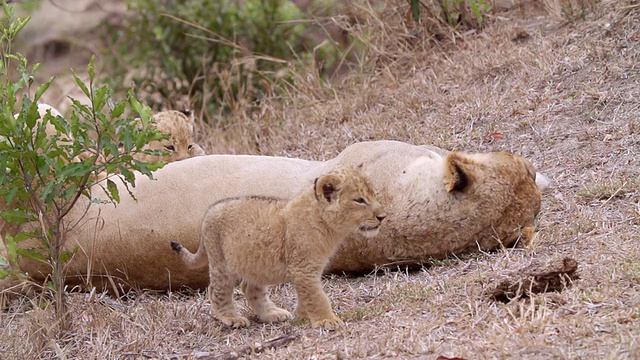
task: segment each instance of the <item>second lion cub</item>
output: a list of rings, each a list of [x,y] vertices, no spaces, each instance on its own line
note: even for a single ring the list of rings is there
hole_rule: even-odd
[[[197,252],[193,254],[176,242],[171,243],[172,249],[179,254],[187,266],[194,269],[209,266],[210,276],[209,295],[215,316],[228,326],[241,327],[250,325],[248,319],[239,315],[232,301],[233,287],[242,279],[242,289],[252,310],[263,322],[276,322],[291,319],[291,313],[278,307],[268,298],[267,285],[292,282],[297,292],[296,316],[310,319],[312,326],[333,330],[342,325],[342,321],[333,313],[329,299],[322,289],[321,275],[329,259],[337,249],[341,241],[358,230],[368,236],[375,236],[385,215],[369,181],[360,171],[350,167],[338,169],[316,179],[314,185],[289,201],[262,197],[243,197],[226,199],[216,203],[209,208],[203,219],[200,244]]]

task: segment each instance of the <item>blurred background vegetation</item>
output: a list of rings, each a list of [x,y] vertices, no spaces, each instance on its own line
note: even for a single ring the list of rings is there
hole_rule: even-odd
[[[218,126],[230,126],[237,114],[252,111],[265,96],[277,96],[278,90],[295,84],[294,72],[307,71],[318,76],[321,82],[334,80],[356,67],[361,70],[371,63],[367,53],[376,48],[372,41],[385,34],[362,31],[361,25],[373,16],[379,20],[390,14],[400,14],[404,17],[408,40],[427,33],[437,40],[446,38],[443,30],[435,27],[468,28],[481,28],[483,15],[491,6],[486,0],[399,0],[395,1],[283,0],[188,0],[182,1],[152,0],[99,1],[93,0],[29,0],[17,2],[24,12],[33,14],[35,26],[21,40],[31,62],[54,62],[50,72],[64,74],[69,67],[80,67],[93,53],[98,55],[96,65],[110,75],[105,79],[111,87],[123,93],[133,85],[137,97],[157,110],[171,108],[193,108],[204,122]],[[70,91],[61,79],[60,98]]]
[[[302,93],[320,100],[337,96],[340,84],[358,85],[358,79],[366,79],[389,66],[403,66],[416,59],[415,55],[444,44],[453,44],[471,34],[481,33],[487,22],[495,21],[500,11],[524,8],[529,3],[512,0],[222,0],[215,1],[199,0],[170,1],[166,0],[23,0],[13,2],[34,18],[18,39],[19,49],[32,63],[41,62],[41,83],[53,75],[58,77],[43,100],[58,108],[63,114],[68,113],[70,106],[67,96],[82,98],[68,69],[83,69],[91,55],[96,55],[96,66],[110,87],[123,96],[132,86],[136,97],[156,110],[189,108],[195,111],[196,118],[205,131],[222,130],[240,126],[253,126],[252,132],[260,132],[274,124],[255,124],[253,113],[267,111],[263,105],[266,99],[279,102],[276,106],[286,107],[292,93]],[[581,19],[595,0],[541,0],[539,4],[569,20]]]

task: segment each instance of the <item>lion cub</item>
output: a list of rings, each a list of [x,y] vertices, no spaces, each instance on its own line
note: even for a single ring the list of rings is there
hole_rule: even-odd
[[[239,315],[232,301],[233,287],[242,279],[242,289],[251,308],[263,322],[277,322],[291,319],[291,313],[278,307],[268,298],[267,286],[292,281],[297,293],[296,317],[309,318],[313,327],[320,326],[328,330],[336,329],[344,323],[332,311],[329,299],[322,289],[321,276],[327,262],[337,249],[341,241],[358,230],[368,237],[377,235],[381,222],[386,216],[374,194],[374,190],[368,179],[358,170],[345,166],[316,179],[314,185],[289,201],[263,197],[241,197],[222,200],[212,205],[205,215],[202,224],[200,244],[197,252],[193,254],[176,242],[171,242],[172,249],[179,254],[188,268],[197,269],[209,265],[210,276],[209,295],[215,316],[228,326],[241,327],[250,325],[248,319]]]
[[[195,121],[192,112],[188,110],[179,111],[175,110],[169,110],[156,113],[152,117],[155,121],[155,127],[160,131],[169,135],[168,139],[155,140],[146,145],[145,149],[169,151],[168,155],[163,156],[144,154],[136,154],[135,158],[140,161],[144,161],[148,162],[155,161],[159,161],[174,162],[192,157],[205,155],[204,150],[197,144],[193,142],[194,125]]]

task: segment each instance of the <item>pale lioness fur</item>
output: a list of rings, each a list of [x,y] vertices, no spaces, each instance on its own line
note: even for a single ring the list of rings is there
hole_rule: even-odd
[[[366,272],[379,266],[414,265],[432,259],[473,251],[482,251],[530,241],[535,234],[535,218],[540,209],[542,197],[540,189],[544,187],[530,162],[523,158],[503,152],[480,154],[448,151],[428,146],[418,146],[395,141],[374,141],[354,144],[346,148],[336,158],[323,162],[278,157],[235,155],[207,155],[172,163],[154,173],[155,181],[138,175],[135,186],[131,190],[137,200],[123,195],[118,206],[83,201],[69,214],[68,222],[75,225],[67,236],[66,249],[75,251],[66,268],[67,283],[110,287],[112,281],[117,286],[162,289],[176,289],[182,286],[205,288],[209,277],[206,270],[188,271],[166,244],[175,239],[188,249],[195,249],[199,244],[200,220],[211,204],[224,198],[250,195],[290,198],[312,184],[315,178],[338,166],[363,164],[362,170],[379,193],[378,200],[386,210],[387,218],[375,242],[356,234],[349,236],[341,245],[325,270],[329,272]],[[21,259],[19,267],[41,282],[51,270],[35,261]],[[95,197],[103,197],[100,187],[90,189]],[[117,181],[121,195],[128,190]],[[34,245],[24,241],[21,246]]]
[[[177,251],[189,269],[209,268],[209,296],[216,317],[228,326],[241,327],[250,325],[248,319],[239,315],[233,303],[233,288],[238,280],[242,280],[242,289],[251,308],[263,322],[277,322],[291,319],[291,313],[274,305],[269,298],[266,286],[287,282],[293,283],[297,293],[296,317],[310,318],[312,326],[333,330],[343,323],[332,311],[329,299],[322,289],[321,275],[330,257],[344,238],[358,230],[369,238],[375,236],[385,215],[367,178],[359,171],[350,167],[343,167],[317,178],[313,185],[289,201],[263,197],[243,197],[222,200],[213,205],[204,216],[198,250],[194,255],[176,242],[171,243],[172,250]]]

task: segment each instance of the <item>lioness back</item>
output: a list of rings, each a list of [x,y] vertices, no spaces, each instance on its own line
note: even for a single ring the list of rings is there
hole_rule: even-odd
[[[343,323],[332,311],[330,303],[321,286],[320,279],[323,269],[341,241],[353,232],[360,231],[371,236],[377,234],[379,226],[385,216],[368,179],[358,170],[345,166],[316,179],[314,185],[289,201],[280,199],[260,197],[246,197],[226,199],[213,204],[205,214],[202,224],[200,246],[194,255],[174,241],[171,246],[181,257],[188,268],[197,269],[209,265],[210,284],[209,295],[216,316],[225,324],[236,327],[249,325],[248,320],[239,315],[232,302],[233,287],[239,279],[243,281],[242,288],[253,311],[265,322],[282,321],[291,318],[291,313],[275,306],[268,298],[266,285],[293,282],[298,295],[297,316],[311,319],[312,326],[322,326],[328,329],[334,329]]]

